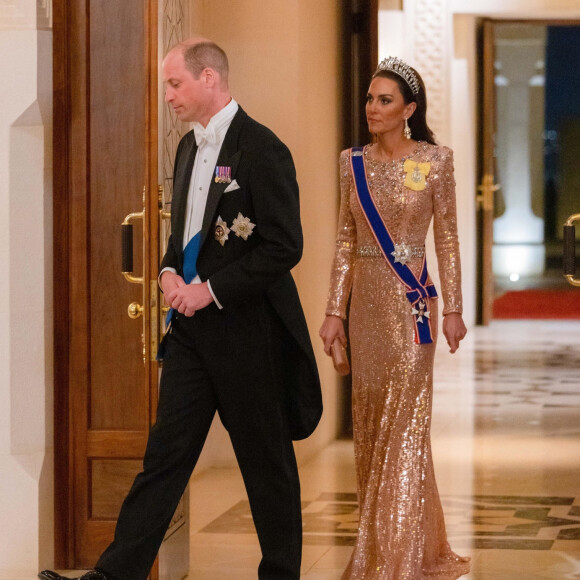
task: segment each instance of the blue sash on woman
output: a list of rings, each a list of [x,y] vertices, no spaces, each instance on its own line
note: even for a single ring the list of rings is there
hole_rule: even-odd
[[[433,342],[430,317],[429,299],[437,297],[436,289],[432,283],[427,284],[428,276],[426,261],[424,256],[420,277],[416,277],[408,266],[394,259],[395,245],[386,225],[381,217],[372,197],[367,182],[363,150],[359,147],[352,147],[350,156],[356,191],[359,202],[371,230],[385,258],[395,274],[401,282],[407,289],[406,296],[412,307],[411,313],[414,317],[415,329],[415,342],[419,344],[427,344]]]

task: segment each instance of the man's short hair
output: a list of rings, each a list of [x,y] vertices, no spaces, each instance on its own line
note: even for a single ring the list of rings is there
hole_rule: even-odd
[[[184,47],[183,55],[186,68],[191,72],[195,79],[198,79],[204,69],[208,67],[214,69],[220,76],[223,81],[227,82],[229,69],[228,59],[226,53],[218,46],[212,42],[202,42]]]

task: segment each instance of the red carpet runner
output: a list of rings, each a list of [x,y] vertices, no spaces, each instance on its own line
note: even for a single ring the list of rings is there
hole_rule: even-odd
[[[495,299],[493,305],[493,318],[498,319],[580,319],[580,288],[567,290],[535,290],[509,291]]]

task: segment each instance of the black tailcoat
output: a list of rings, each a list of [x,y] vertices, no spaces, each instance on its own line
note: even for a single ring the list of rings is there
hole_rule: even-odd
[[[248,116],[240,107],[228,130],[218,157],[217,166],[231,167],[231,179],[236,181],[240,188],[225,193],[230,183],[217,183],[212,178],[202,225],[201,246],[196,268],[202,281],[209,280],[213,292],[225,311],[242,307],[248,302],[267,301],[282,324],[286,335],[281,334],[280,353],[292,435],[295,440],[310,436],[318,423],[322,412],[322,399],[318,374],[308,330],[291,271],[301,258],[303,241],[300,220],[299,198],[294,165],[289,150],[271,131]],[[197,147],[193,131],[182,137],[175,158],[171,218],[172,234],[160,268],[173,267],[181,274],[183,263],[183,237],[188,191]],[[240,214],[256,225],[247,240],[230,231],[223,245],[215,238],[216,223],[219,217],[231,228],[234,220]],[[216,364],[223,357],[236,357],[235,349],[228,352],[216,352]]]

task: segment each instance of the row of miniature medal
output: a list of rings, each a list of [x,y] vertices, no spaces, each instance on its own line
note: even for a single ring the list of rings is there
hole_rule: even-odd
[[[216,166],[215,171],[215,177],[214,179],[215,183],[231,183],[232,179],[231,178],[231,174],[232,168],[229,166]]]

